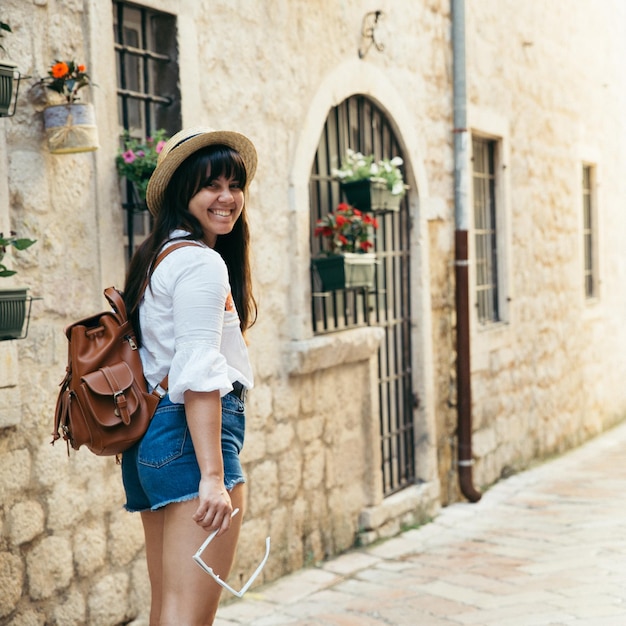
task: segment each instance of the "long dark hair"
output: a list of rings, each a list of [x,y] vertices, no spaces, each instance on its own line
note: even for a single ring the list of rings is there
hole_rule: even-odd
[[[141,330],[139,320],[139,307],[143,293],[146,277],[150,274],[156,258],[166,242],[170,240],[170,233],[176,229],[184,229],[191,234],[179,239],[202,240],[204,233],[198,220],[188,210],[189,201],[208,181],[224,176],[238,181],[247,197],[247,177],[244,163],[239,153],[228,146],[214,145],[196,151],[183,162],[174,173],[166,189],[161,207],[155,218],[151,233],[133,255],[127,275],[124,290],[124,300],[138,340],[141,345]],[[252,291],[249,255],[250,238],[245,201],[241,215],[230,233],[218,236],[215,248],[227,265],[233,298],[239,315],[242,331],[247,330],[256,320],[257,307]]]

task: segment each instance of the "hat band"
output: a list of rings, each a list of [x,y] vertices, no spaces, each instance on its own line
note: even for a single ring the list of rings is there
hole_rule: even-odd
[[[203,133],[197,133],[184,138],[179,142],[174,145],[170,150],[170,152],[177,148],[183,144],[187,141],[202,134]]]

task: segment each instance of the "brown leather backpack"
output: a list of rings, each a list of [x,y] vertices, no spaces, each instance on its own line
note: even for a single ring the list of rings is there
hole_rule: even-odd
[[[167,391],[167,375],[152,393],[148,392],[133,328],[128,318],[122,294],[112,286],[103,291],[112,309],[71,324],[64,330],[69,342],[66,376],[62,382],[56,406],[52,444],[61,438],[60,429],[64,440],[77,451],[84,444],[95,454],[101,456],[117,455],[130,447],[144,435],[155,412],[160,399]],[[169,247],[158,256],[152,271],[170,253],[182,246],[197,245],[187,240]]]

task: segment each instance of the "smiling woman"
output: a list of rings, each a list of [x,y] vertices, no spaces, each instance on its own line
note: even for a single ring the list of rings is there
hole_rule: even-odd
[[[145,376],[151,388],[167,376],[167,390],[143,439],[122,455],[122,473],[129,511],[141,511],[152,592],[151,623],[213,623],[222,586],[195,565],[190,557],[212,532],[216,537],[203,551],[214,575],[225,582],[232,565],[243,515],[230,518],[235,507],[243,511],[245,479],[239,458],[245,434],[245,391],[253,386],[253,375],[243,334],[256,318],[256,306],[251,289],[246,189],[256,170],[256,152],[250,140],[236,132],[192,129],[175,134],[163,147],[147,187],[146,200],[155,222],[151,233],[132,258],[124,292],[127,308],[138,338]],[[165,248],[182,239],[196,242],[169,255],[153,272],[155,258]],[[147,275],[151,286],[140,298]]]

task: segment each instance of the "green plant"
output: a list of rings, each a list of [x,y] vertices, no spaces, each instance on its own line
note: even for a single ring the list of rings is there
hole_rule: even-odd
[[[9,270],[2,262],[7,251],[10,246],[20,251],[25,249],[37,242],[33,240],[25,238],[17,238],[16,233],[12,231],[9,236],[5,237],[3,233],[0,233],[0,277],[8,277],[16,274],[16,270]]]
[[[349,148],[342,160],[340,168],[331,169],[331,174],[342,182],[351,182],[369,179],[375,181],[384,181],[393,195],[404,195],[407,188],[403,180],[403,176],[400,166],[404,164],[402,158],[397,156],[390,159],[382,159],[376,162],[373,155],[364,155]]]
[[[127,131],[122,137],[123,145],[116,157],[116,165],[118,174],[133,183],[141,200],[145,200],[147,184],[156,166],[158,156],[162,150],[168,138],[165,130],[161,129],[156,131],[152,137],[148,137],[145,141],[132,138]]]
[[[77,91],[90,84],[90,78],[86,71],[85,65],[76,63],[74,60],[65,61],[59,60],[55,60],[48,71],[48,76],[39,81],[49,89],[63,96],[69,105],[80,99]]]
[[[340,254],[344,252],[359,253],[366,253],[371,251],[374,246],[374,231],[379,225],[377,219],[368,214],[364,214],[357,209],[345,203],[339,204],[335,213],[331,213],[317,221],[314,235],[323,237],[330,245],[330,250],[322,251],[326,254]]]
[[[0,38],[4,37],[6,31],[7,32],[12,32],[12,30],[9,24],[5,22],[1,21],[0,22]],[[3,47],[0,43],[0,50],[5,50],[4,45]]]

